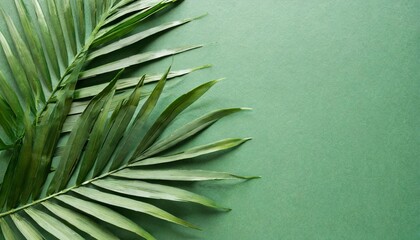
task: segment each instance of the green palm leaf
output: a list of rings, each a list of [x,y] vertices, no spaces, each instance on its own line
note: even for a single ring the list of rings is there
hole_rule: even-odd
[[[174,153],[168,151],[186,142],[221,119],[248,108],[232,108],[216,110],[188,123],[173,132],[170,124],[219,81],[210,81],[200,85],[177,98],[162,111],[158,103],[165,90],[166,81],[209,67],[209,65],[172,71],[154,75],[124,76],[123,69],[138,67],[145,63],[202,47],[197,45],[136,53],[124,58],[112,57],[110,61],[95,61],[103,56],[140,43],[147,38],[183,25],[198,18],[193,18],[169,22],[138,32],[132,32],[142,22],[158,12],[175,4],[176,0],[136,0],[48,1],[44,4],[37,0],[13,0],[19,17],[17,23],[1,10],[8,31],[0,34],[0,42],[8,67],[0,71],[0,151],[7,152],[3,156],[9,162],[0,186],[0,235],[6,239],[83,239],[87,236],[99,239],[119,239],[105,225],[110,225],[135,234],[142,239],[155,239],[145,228],[117,211],[119,209],[144,214],[189,228],[198,229],[198,227],[150,203],[147,199],[192,203],[221,210],[228,210],[207,197],[173,186],[167,186],[166,182],[247,179],[255,178],[223,172],[177,169],[168,164],[234,148],[246,142],[250,138],[230,138]],[[154,83],[153,91],[148,90],[144,85]],[[120,71],[114,78],[109,76],[115,71]],[[157,169],[146,168],[153,164]],[[172,131],[168,136],[162,133]],[[100,75],[100,80],[93,78]]]

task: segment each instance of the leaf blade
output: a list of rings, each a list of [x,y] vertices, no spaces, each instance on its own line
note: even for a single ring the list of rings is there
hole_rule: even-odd
[[[135,28],[137,24],[147,18],[165,8],[173,2],[164,2],[162,1],[144,10],[134,14],[131,16],[127,17],[113,25],[101,30],[98,34],[93,43],[95,47],[100,45],[111,41],[117,38],[121,37],[130,32]]]
[[[76,7],[75,9],[77,16],[74,17],[77,18],[77,23],[76,27],[78,31],[79,42],[83,47],[85,40],[85,36],[87,31],[87,26],[85,18],[85,8],[84,1],[82,0],[77,0],[76,3]]]
[[[38,1],[39,0],[32,0],[32,4],[35,10],[36,15],[41,37],[43,39],[45,50],[47,54],[49,61],[50,65],[51,63],[52,73],[53,71],[57,78],[58,77],[60,76],[60,70],[58,56],[57,56],[53,41],[52,32],[49,27],[46,20],[44,13]]]
[[[75,99],[80,99],[84,98],[93,97],[105,88],[107,84],[104,83],[77,89],[75,92]],[[186,75],[202,69],[209,68],[211,65],[204,65],[199,67],[193,68],[184,69],[172,71],[168,74],[167,80]],[[130,78],[122,78],[118,80],[116,86],[116,90],[123,90],[134,87],[138,84],[138,77],[132,77]],[[162,77],[163,73],[160,74],[146,75],[144,82],[144,84],[148,84],[158,82]],[[73,114],[80,111],[72,111]]]
[[[68,240],[83,240],[84,238],[67,226],[57,219],[42,211],[34,208],[28,208],[24,210],[39,226],[59,239]]]
[[[0,89],[4,98],[10,106],[13,111],[15,115],[19,119],[23,117],[23,107],[20,102],[18,96],[4,76],[2,72],[0,70]]]
[[[99,204],[94,203],[89,201],[82,200],[71,196],[66,195],[62,195],[57,197],[57,199],[81,211],[101,220],[109,223],[118,227],[129,231],[135,233],[140,236],[148,240],[154,240],[153,236],[152,236],[147,232],[132,221],[120,214],[114,211]]]
[[[115,157],[111,166],[111,169],[114,170],[123,163],[125,159],[129,158],[132,153],[131,149],[135,148],[137,140],[136,136],[140,134],[141,129],[145,123],[149,116],[153,110],[163,90],[166,83],[167,77],[170,71],[169,67],[166,73],[165,73],[157,84],[152,92],[140,110],[135,118],[130,130],[124,139],[122,139],[122,143],[118,147],[115,152]]]
[[[219,120],[223,118],[232,114],[246,110],[250,110],[247,108],[229,108],[225,109],[222,109],[212,112],[201,117],[193,121],[174,131],[170,136],[151,146],[142,156],[144,158],[151,156],[164,151],[193,136],[210,126]]]
[[[182,47],[173,49],[169,49],[161,50],[153,52],[148,52],[135,55],[119,60],[109,63],[84,71],[80,76],[80,80],[82,80],[102,74],[107,73],[125,68],[147,62],[153,60],[177,54],[195,49],[202,47],[202,45],[194,45],[192,46]]]
[[[99,153],[101,146],[102,148],[102,143],[105,136],[106,130],[109,126],[108,115],[110,111],[111,103],[109,99],[105,104],[103,109],[99,115],[97,120],[90,135],[90,139],[87,144],[86,148],[85,153],[82,157],[80,170],[77,177],[76,184],[78,185],[82,183],[85,179],[89,173],[96,162],[96,158]]]
[[[112,43],[90,53],[87,60],[91,60],[100,56],[111,53],[120,49],[124,48],[142,40],[154,35],[170,29],[175,28],[182,25],[195,20],[192,18],[181,20],[167,23],[160,25],[132,35],[125,38],[121,39],[114,43]]]
[[[49,23],[51,23],[51,29],[53,29],[55,36],[54,34],[57,44],[58,50],[60,54],[61,58],[60,59],[64,66],[68,66],[69,58],[67,50],[66,41],[64,36],[63,27],[64,26],[61,20],[60,19],[57,6],[55,1],[47,1],[47,4],[49,16]]]
[[[255,177],[248,177],[236,175],[224,172],[209,171],[201,170],[137,170],[125,169],[112,174],[112,176],[118,177],[126,179],[145,180],[155,180],[178,181],[202,181],[217,180],[248,179],[257,178]]]
[[[115,91],[115,86],[116,80],[119,76],[119,73],[108,86],[98,95],[93,99],[84,112],[79,120],[77,125],[70,135],[67,145],[62,155],[62,158],[47,192],[51,194],[58,191],[66,186],[73,172],[83,150],[83,147],[87,140],[92,127],[96,120],[99,113],[104,105],[113,95]]]
[[[42,236],[34,226],[18,214],[12,214],[11,217],[16,226],[22,234],[27,240],[40,240],[44,239]]]
[[[107,135],[103,142],[103,146],[108,146],[99,153],[98,158],[97,164],[94,170],[94,176],[97,176],[111,160],[111,158],[120,140],[123,136],[126,131],[126,127],[131,120],[137,108],[138,104],[140,100],[142,90],[141,87],[144,82],[145,76],[143,76],[136,87],[133,91],[129,98],[124,101],[118,111],[114,111],[114,115],[115,117],[107,133]],[[111,169],[116,166],[112,165]]]
[[[2,33],[0,31],[0,43],[4,52],[6,56],[6,58],[11,69],[16,83],[18,85],[19,89],[22,94],[25,101],[30,108],[32,112],[35,112],[36,107],[35,100],[35,96],[31,89],[31,88],[30,84],[29,84],[25,74],[20,62],[17,59],[11,49],[6,39]],[[26,108],[25,106],[24,109]]]
[[[197,229],[197,227],[165,211],[150,204],[120,196],[113,194],[106,193],[92,188],[82,187],[83,188],[74,189],[73,191],[90,199],[121,208],[125,208],[134,211],[144,213],[163,220],[178,224],[182,226]]]
[[[49,210],[57,216],[62,219],[68,222],[75,227],[91,236],[96,239],[104,239],[117,240],[118,238],[104,228],[100,226],[85,216],[69,209],[61,206],[57,204],[50,202],[43,202],[42,204]]]
[[[119,2],[118,5],[118,10],[111,17],[107,18],[106,23],[110,23],[123,16],[134,12],[143,10],[157,4],[163,0],[146,0],[138,2],[135,2],[132,0],[124,0]],[[130,2],[134,2],[133,3],[130,4]]]
[[[250,140],[250,138],[240,139],[234,138],[226,139],[212,143],[192,148],[172,155],[157,157],[148,158],[128,165],[134,167],[161,164],[190,159],[201,156],[213,153],[230,149],[238,146]]]
[[[57,101],[53,104],[48,104],[45,112],[40,117],[37,127],[42,133],[42,135],[37,137],[46,138],[54,144],[45,144],[42,149],[41,158],[38,164],[38,168],[35,175],[31,177],[35,177],[33,195],[35,198],[39,197],[42,189],[41,187],[47,180],[55,150],[61,135],[60,130],[63,126],[71,105],[75,84],[72,83],[67,85],[56,93]],[[36,144],[40,144],[40,150],[43,144],[37,142]],[[53,125],[48,123],[53,122]]]
[[[191,202],[199,204],[208,207],[223,210],[228,210],[228,209],[218,206],[214,201],[200,195],[181,189],[173,187],[162,185],[149,183],[142,181],[127,180],[113,179],[103,179],[91,183],[101,188],[109,190],[115,192],[138,197],[157,199],[161,199],[165,200],[183,202]]]
[[[20,60],[20,65],[26,74],[26,77],[32,90],[34,94],[35,109],[41,105],[39,104],[44,104],[46,100],[42,86],[40,81],[37,77],[38,73],[34,64],[33,63],[34,61],[31,55],[29,48],[18,31],[10,16],[4,13],[2,9],[1,10],[2,14],[5,20],[14,45],[18,54],[17,54]]]
[[[64,19],[64,23],[62,26],[63,29],[66,29],[67,37],[70,46],[73,53],[72,56],[76,55],[77,51],[77,41],[75,32],[78,30],[75,27],[74,21],[77,21],[73,15],[72,9],[71,7],[70,0],[63,0],[58,2],[61,3],[58,12],[64,16],[60,19]]]
[[[196,101],[203,95],[214,85],[218,82],[218,80],[214,80],[203,84],[197,87],[185,94],[179,97],[166,108],[147,132],[145,136],[135,151],[133,157],[138,157],[144,150],[148,149],[165,129],[172,121],[176,117],[189,106]]]
[[[2,218],[0,218],[0,228],[5,238],[5,239],[9,240],[13,240],[17,239],[13,231],[7,222]]]
[[[31,47],[31,54],[36,64],[40,71],[39,71],[43,81],[47,87],[49,91],[52,91],[52,83],[50,73],[49,73],[46,59],[42,49],[41,43],[36,31],[35,32],[35,27],[33,23],[29,18],[29,13],[26,8],[22,0],[15,0],[15,5],[18,11],[19,18],[23,28],[26,39]]]
[[[25,177],[30,169],[32,159],[31,148],[32,150],[34,129],[33,129],[29,119],[25,119],[25,135],[22,142],[22,147],[19,149],[20,151],[17,159],[15,159],[17,162],[16,168],[14,170],[13,174],[13,178],[9,184],[13,184],[14,189],[8,197],[7,207],[16,207],[20,203],[26,203],[29,197],[26,193],[29,186],[25,185]]]

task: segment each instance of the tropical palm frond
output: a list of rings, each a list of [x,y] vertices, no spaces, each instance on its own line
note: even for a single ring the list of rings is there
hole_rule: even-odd
[[[23,34],[19,32],[19,26],[6,14],[2,12],[8,30],[6,34],[0,32],[0,41],[9,69],[0,74],[0,151],[7,151],[6,156],[10,158],[0,190],[0,223],[1,235],[6,239],[47,239],[51,237],[62,239],[83,239],[88,236],[98,239],[118,239],[102,222],[131,232],[145,239],[155,239],[152,235],[136,223],[118,212],[115,208],[139,212],[189,228],[198,227],[171,214],[148,202],[144,199],[156,199],[194,203],[216,209],[227,210],[208,198],[164,183],[170,181],[199,181],[255,178],[240,176],[224,172],[174,169],[170,163],[180,161],[234,148],[246,142],[250,138],[231,138],[171,154],[165,152],[198,134],[222,118],[247,109],[243,108],[219,109],[190,122],[167,136],[163,134],[181,113],[200,98],[219,81],[213,80],[200,85],[174,100],[156,119],[152,116],[168,80],[205,68],[209,65],[173,71],[168,70],[161,74],[138,77],[122,77],[124,69],[158,59],[202,47],[197,45],[141,53],[104,63],[97,63],[96,59],[137,43],[147,38],[190,22],[196,18],[170,22],[136,33],[131,33],[139,24],[149,17],[177,2],[176,0],[126,0],[84,1],[80,0],[46,1],[45,5],[37,0],[31,0],[31,4],[26,4],[21,0],[14,0]],[[156,83],[151,92],[146,91],[144,84]],[[111,80],[92,81],[93,77],[98,76]],[[118,72],[114,78],[107,78],[114,72]],[[156,165],[159,169],[148,169],[152,165]]]

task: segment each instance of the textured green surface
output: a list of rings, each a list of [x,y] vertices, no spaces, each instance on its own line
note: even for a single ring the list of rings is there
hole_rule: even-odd
[[[206,42],[206,47],[163,62],[156,66],[148,66],[151,72],[161,72],[173,61],[173,69],[212,63],[215,67],[185,77],[178,87],[169,90],[182,92],[211,78],[227,77],[201,101],[201,105],[194,105],[184,114],[196,116],[208,109],[237,106],[253,107],[254,111],[233,116],[218,123],[192,144],[205,143],[227,136],[238,137],[251,136],[255,139],[237,150],[224,155],[219,160],[206,162],[207,170],[228,170],[245,175],[261,175],[263,179],[240,183],[234,182],[197,184],[192,188],[217,200],[223,205],[234,208],[232,212],[225,214],[180,204],[181,209],[168,209],[205,229],[201,232],[185,229],[141,216],[137,219],[150,221],[148,228],[160,239],[208,239],[212,240],[255,239],[420,239],[420,136],[420,30],[418,20],[420,9],[420,1],[371,0],[337,1],[270,0],[260,1],[201,1],[187,0],[162,19],[171,20],[195,16],[208,12],[209,16],[171,32],[152,44],[147,45],[144,49],[156,49]],[[161,21],[151,20],[151,25]],[[6,28],[1,22],[0,30]]]

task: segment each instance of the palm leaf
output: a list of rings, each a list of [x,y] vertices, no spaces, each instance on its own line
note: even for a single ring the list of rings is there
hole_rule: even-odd
[[[14,0],[18,16],[18,24],[2,11],[8,33],[0,33],[0,42],[9,68],[0,72],[0,151],[8,151],[9,164],[0,188],[0,235],[7,239],[41,239],[53,237],[60,239],[83,239],[88,236],[98,239],[119,239],[105,227],[110,225],[135,234],[144,239],[155,239],[145,228],[117,211],[121,209],[148,215],[189,228],[198,229],[198,227],[146,201],[148,199],[194,203],[207,207],[229,211],[209,198],[172,186],[167,186],[165,182],[246,179],[254,178],[223,172],[177,169],[167,163],[189,159],[237,147],[250,139],[231,138],[170,154],[166,152],[186,142],[221,119],[247,108],[233,108],[216,110],[188,123],[174,131],[170,127],[173,120],[199,99],[219,81],[213,80],[200,85],[177,98],[161,112],[158,103],[164,92],[166,81],[210,66],[208,65],[174,71],[167,70],[164,74],[122,77],[124,68],[134,68],[151,61],[198,48],[203,45],[196,45],[137,53],[122,59],[114,57],[109,61],[101,62],[95,60],[124,48],[141,44],[142,40],[185,24],[197,18],[185,19],[162,24],[137,33],[132,31],[146,19],[177,2],[176,0],[137,0],[47,1],[45,5],[36,0],[27,3],[21,0]],[[155,84],[152,91],[146,90],[145,84]],[[150,165],[156,165],[159,169],[145,169]],[[115,77],[108,76],[115,71],[120,71]],[[92,78],[101,75],[100,82]],[[154,111],[160,112],[154,119]],[[168,136],[162,133],[172,131]],[[165,181],[158,184],[154,180]]]

